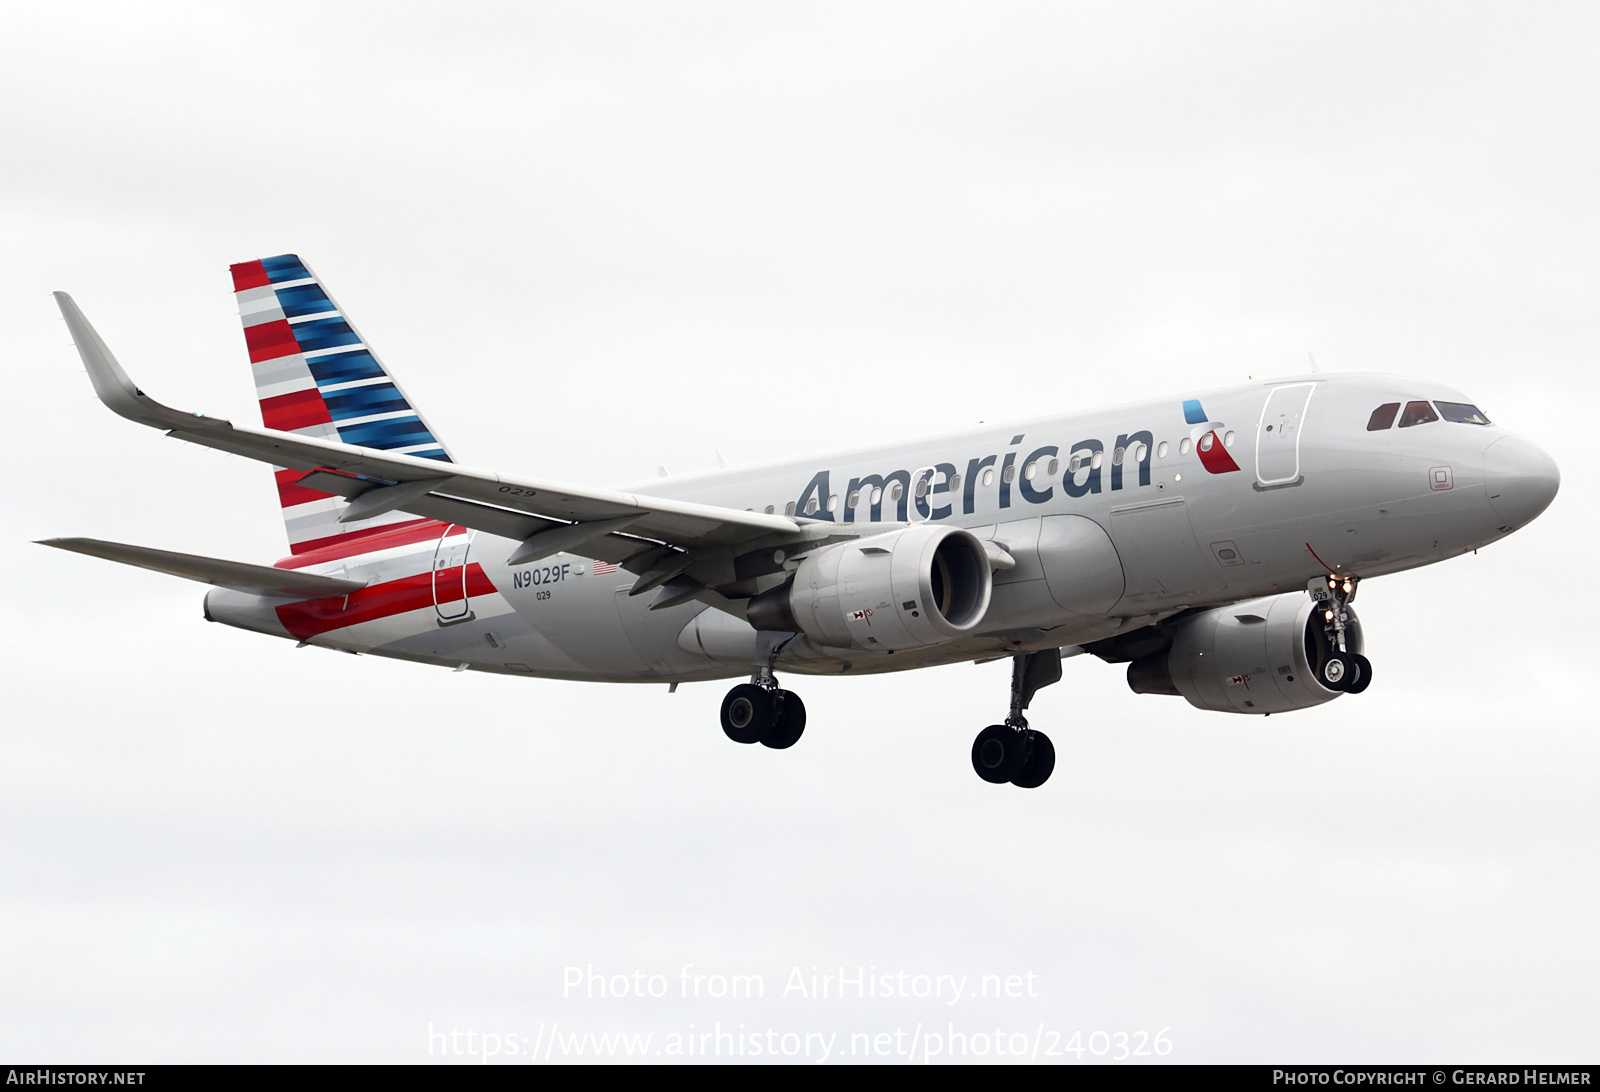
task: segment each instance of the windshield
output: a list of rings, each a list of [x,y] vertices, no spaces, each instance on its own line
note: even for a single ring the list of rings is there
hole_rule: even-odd
[[[1437,407],[1444,420],[1448,422],[1463,423],[1478,425],[1489,425],[1491,421],[1475,406],[1463,403],[1435,402]]]
[[[1399,427],[1404,428],[1437,421],[1439,417],[1427,401],[1412,401],[1406,404]]]
[[[1401,403],[1395,402],[1383,404],[1373,411],[1367,425],[1367,431],[1377,431],[1389,429],[1393,424]]]

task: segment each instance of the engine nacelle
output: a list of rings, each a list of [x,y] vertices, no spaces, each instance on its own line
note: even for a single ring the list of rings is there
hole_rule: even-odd
[[[1317,680],[1314,668],[1328,651],[1319,604],[1303,593],[1287,593],[1208,610],[1182,622],[1169,647],[1129,663],[1128,683],[1135,692],[1180,695],[1199,709],[1247,714],[1267,714],[1309,708],[1340,696]],[[1360,624],[1351,610],[1345,638],[1347,652],[1363,652]]]
[[[899,651],[936,645],[972,633],[984,619],[991,597],[993,576],[983,543],[966,530],[950,527],[919,525],[822,548],[804,558],[790,581],[749,600],[748,620],[757,630],[779,630],[803,633],[818,645],[874,651]]]

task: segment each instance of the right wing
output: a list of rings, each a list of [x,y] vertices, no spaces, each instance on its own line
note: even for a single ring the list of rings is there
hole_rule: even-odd
[[[152,399],[135,386],[69,294],[54,294],[98,397],[115,413],[183,440],[277,466],[307,472],[300,481],[312,488],[353,499],[348,519],[367,518],[398,510],[522,541],[511,557],[518,564],[567,550],[623,565],[638,576],[633,595],[670,583],[652,607],[698,598],[739,615],[743,612],[709,588],[735,583],[769,567],[741,562],[755,552],[794,542],[814,543],[893,529],[888,523],[856,527],[505,475],[460,465],[271,430],[236,426],[225,420],[176,410]]]

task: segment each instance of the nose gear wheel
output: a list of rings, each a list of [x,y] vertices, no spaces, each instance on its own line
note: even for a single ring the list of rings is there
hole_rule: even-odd
[[[1322,640],[1318,645],[1324,650],[1314,669],[1318,683],[1337,693],[1361,693],[1370,684],[1373,672],[1370,660],[1350,647],[1351,642],[1349,606],[1358,591],[1359,578],[1354,576],[1330,576],[1313,578],[1308,584],[1308,591],[1321,610]]]

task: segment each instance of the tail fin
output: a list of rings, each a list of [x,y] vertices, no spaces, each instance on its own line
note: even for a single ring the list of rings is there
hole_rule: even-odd
[[[452,461],[447,450],[317,278],[295,254],[285,254],[230,266],[265,426],[269,428],[445,462]],[[295,484],[302,472],[274,468],[292,554],[353,542],[406,522],[424,522],[399,511],[352,523],[338,522],[347,502],[342,498]]]

